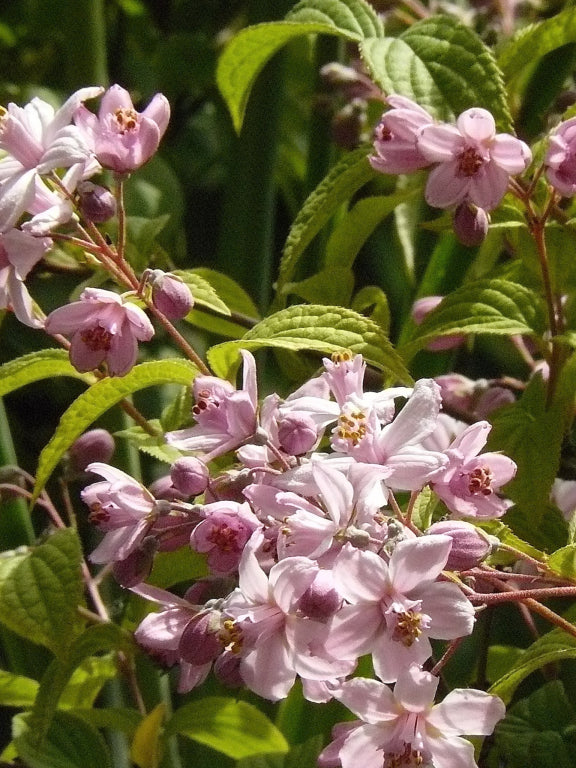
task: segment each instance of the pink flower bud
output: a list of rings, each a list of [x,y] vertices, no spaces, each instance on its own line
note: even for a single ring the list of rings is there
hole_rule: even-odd
[[[335,589],[331,571],[323,570],[319,570],[310,586],[306,589],[299,601],[298,606],[303,615],[311,619],[322,622],[329,620],[340,607],[342,603],[342,598]]]
[[[73,468],[76,472],[83,472],[90,463],[97,462],[108,464],[113,455],[115,448],[115,443],[111,434],[104,429],[97,428],[86,432],[73,443],[69,450],[69,454]]]
[[[151,571],[155,554],[158,548],[157,542],[154,537],[149,536],[143,539],[140,545],[134,550],[123,560],[114,562],[113,565],[113,575],[117,582],[124,587],[129,588],[141,583],[148,577]]]
[[[488,535],[480,529],[467,522],[451,520],[435,523],[427,529],[426,534],[442,534],[448,536],[452,539],[452,545],[446,566],[447,570],[463,571],[479,565],[488,555],[493,547]]]
[[[488,215],[484,209],[464,200],[456,209],[453,219],[454,231],[459,241],[466,246],[473,247],[481,245],[487,235],[489,224],[489,220]]]
[[[152,297],[154,305],[168,318],[172,320],[176,320],[184,318],[192,308],[194,304],[194,300],[191,292],[188,286],[179,278],[169,273],[156,269],[149,272],[149,280],[152,287]]]
[[[481,394],[476,404],[474,414],[479,419],[485,419],[491,413],[502,406],[514,403],[516,399],[513,392],[505,387],[495,386],[489,388]]]
[[[170,502],[177,501],[185,501],[189,496],[173,486],[171,475],[166,475],[157,479],[149,486],[149,490],[156,499],[161,500],[165,500]]]
[[[231,651],[224,651],[215,661],[213,669],[216,676],[221,683],[230,688],[237,688],[245,685],[240,672],[240,665],[241,659],[240,655]]]
[[[116,212],[116,202],[112,193],[105,187],[94,184],[89,181],[81,181],[78,185],[77,190],[79,197],[79,208],[84,217],[95,223],[104,223],[114,216]]]
[[[318,439],[318,434],[316,426],[312,418],[306,414],[300,413],[290,413],[281,420],[278,429],[278,437],[281,448],[287,453],[293,456],[297,456],[302,455],[313,449]]]
[[[186,496],[196,496],[202,493],[206,490],[209,479],[209,471],[206,465],[199,459],[195,457],[182,457],[174,462],[171,466],[170,475],[173,486],[176,490]]]

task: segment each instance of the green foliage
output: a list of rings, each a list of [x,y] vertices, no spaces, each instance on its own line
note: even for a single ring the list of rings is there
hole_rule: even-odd
[[[237,760],[255,755],[270,753],[285,753],[290,748],[281,733],[265,715],[252,705],[245,702],[224,698],[213,697],[203,699],[180,707],[166,724],[166,735],[180,734],[205,744]]]
[[[94,380],[93,374],[81,374],[70,364],[68,353],[64,350],[49,349],[36,351],[10,361],[0,367],[0,397],[33,382],[57,376],[66,376],[79,379],[91,384]]]

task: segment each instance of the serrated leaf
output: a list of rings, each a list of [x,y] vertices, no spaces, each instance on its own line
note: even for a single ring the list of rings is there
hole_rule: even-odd
[[[19,557],[15,567],[0,570],[0,621],[17,634],[49,648],[56,654],[64,654],[78,630],[77,609],[82,600],[83,588],[80,564],[82,555],[78,536],[73,529],[64,529],[55,532],[39,545],[31,548],[25,556]]]
[[[38,690],[38,683],[37,681],[22,675],[17,675],[5,670],[0,670],[0,706],[8,707],[27,708],[32,706]]]
[[[373,79],[387,93],[396,93],[412,99],[439,119],[450,120],[470,107],[483,107],[492,113],[500,131],[510,131],[512,127],[502,75],[492,54],[475,32],[452,17],[445,15],[421,20],[412,25],[397,38],[367,39],[359,43],[362,57]]]
[[[41,746],[34,739],[35,734],[31,722],[30,713],[18,715],[13,719],[13,736],[19,757],[30,768],[111,768],[112,762],[108,748],[103,738],[93,726],[69,713],[58,712],[55,717],[51,729]]]
[[[546,563],[549,568],[555,573],[564,578],[576,580],[576,544],[571,544],[552,553]]]
[[[290,21],[297,21],[301,23],[317,22],[333,26],[339,30],[355,36],[359,39],[366,37],[383,36],[384,28],[380,18],[372,6],[363,0],[302,0],[287,14],[286,19]]]
[[[351,304],[351,309],[359,313],[369,317],[380,326],[387,335],[390,327],[390,311],[387,296],[378,286],[365,286],[356,293]]]
[[[64,350],[48,349],[33,352],[6,363],[0,367],[0,397],[16,390],[21,387],[36,381],[57,376],[67,376],[85,381],[87,383],[92,383],[95,379],[94,375],[90,373],[81,374],[70,364],[68,353]]]
[[[413,506],[411,519],[414,524],[420,531],[424,531],[430,526],[434,510],[438,503],[438,498],[427,485],[418,495]]]
[[[568,7],[550,18],[520,31],[519,35],[512,39],[505,45],[498,58],[498,63],[506,80],[509,81],[524,70],[526,66],[535,64],[544,56],[562,46],[573,42],[576,38],[576,9]]]
[[[166,705],[161,701],[148,715],[142,719],[134,735],[130,753],[131,760],[140,768],[157,768],[160,761],[160,734],[166,712]]]
[[[370,319],[342,307],[317,305],[295,305],[274,314],[262,321],[237,342],[228,342],[212,347],[208,354],[213,370],[225,378],[235,365],[241,348],[253,350],[265,347],[271,347],[296,351],[308,350],[328,354],[348,349],[354,353],[363,355],[367,363],[384,372],[388,376],[405,383],[411,381],[410,375],[382,329]]]
[[[349,268],[336,266],[321,271],[310,277],[295,283],[289,283],[284,286],[283,293],[287,295],[293,294],[312,304],[323,302],[344,306],[349,305],[354,286],[354,277],[352,272]]]
[[[152,570],[146,582],[160,588],[167,589],[179,583],[207,577],[210,573],[205,555],[194,551],[187,545],[174,551],[166,552],[160,552],[155,556]]]
[[[210,697],[185,705],[176,711],[166,726],[166,736],[181,734],[213,748],[237,760],[254,755],[269,753],[287,753],[289,747],[283,735],[264,714],[255,707],[245,702],[226,698]]]
[[[118,673],[118,668],[115,658],[111,653],[103,656],[88,656],[77,666],[69,680],[60,698],[59,707],[69,709],[86,708],[92,706],[106,682],[116,677]]]
[[[160,461],[171,464],[182,455],[179,451],[166,443],[163,434],[155,435],[151,435],[138,425],[114,433],[114,437],[119,437],[127,440],[139,450],[147,454]],[[159,426],[159,422],[154,421],[150,422],[152,426]]]
[[[500,279],[485,279],[465,284],[445,298],[439,306],[429,314],[415,332],[413,338],[401,351],[406,360],[434,339],[443,336],[455,334],[485,334],[506,335],[521,334],[529,336],[540,336],[546,328],[545,312],[542,301],[533,291],[519,284]]]
[[[76,439],[100,416],[125,397],[147,387],[161,384],[172,383],[190,385],[198,371],[192,363],[182,359],[170,359],[143,363],[136,366],[124,377],[100,380],[79,396],[62,416],[56,431],[50,441],[40,454],[38,468],[32,502],[36,500],[53,471],[64,454]]]
[[[342,203],[346,202],[356,191],[376,175],[367,159],[372,147],[368,145],[349,153],[335,165],[323,180],[309,196],[304,203],[291,227],[284,249],[279,271],[277,289],[280,294],[286,283],[292,280],[296,265],[302,254],[313,239]]]
[[[544,635],[532,644],[525,652],[516,664],[503,676],[490,687],[489,693],[499,696],[506,704],[510,702],[518,685],[531,673],[549,664],[559,662],[563,660],[576,658],[576,638],[558,628]]]
[[[184,283],[189,286],[194,299],[195,305],[200,305],[208,308],[220,314],[229,316],[231,313],[228,307],[220,298],[209,282],[194,270],[173,270],[174,275],[181,278]]]

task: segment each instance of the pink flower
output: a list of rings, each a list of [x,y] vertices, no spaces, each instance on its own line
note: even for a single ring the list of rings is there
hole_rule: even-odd
[[[454,583],[436,582],[447,562],[452,543],[448,536],[432,535],[413,539],[406,539],[397,543],[388,564],[374,552],[356,549],[347,543],[336,559],[333,570],[335,587],[350,605],[343,607],[331,624],[327,649],[343,658],[355,658],[371,651],[376,674],[386,682],[394,682],[400,671],[413,662],[422,664],[432,653],[429,637],[448,640],[467,635],[473,630],[474,608]]]
[[[510,175],[523,172],[531,162],[531,151],[525,143],[508,134],[496,134],[494,118],[488,111],[480,108],[465,110],[459,117],[455,126],[446,124],[424,126],[420,132],[417,144],[419,150],[429,162],[439,164],[430,174],[426,188],[426,200],[432,207],[447,208],[468,201],[485,210],[491,210],[499,204],[506,191]]]
[[[456,438],[445,452],[450,462],[441,475],[434,479],[431,485],[436,494],[443,500],[447,507],[459,517],[475,517],[487,519],[501,516],[512,503],[497,496],[497,491],[514,477],[517,465],[509,458],[498,453],[487,453],[478,455],[487,440],[491,425],[484,420],[471,425]]]
[[[166,434],[167,442],[180,450],[199,452],[206,463],[210,460],[240,446],[255,434],[257,427],[257,413],[258,403],[255,359],[249,351],[242,350],[244,365],[242,389],[237,390],[228,381],[211,376],[197,376],[193,385],[195,403],[192,412],[198,423],[193,427],[172,432]]]
[[[71,335],[70,359],[75,368],[81,372],[93,370],[105,361],[108,366],[108,371],[111,376],[123,376],[131,369],[136,361],[138,349],[137,341],[149,340],[154,335],[154,329],[145,313],[134,304],[124,301],[121,296],[113,292],[96,288],[85,288],[78,301],[55,310],[47,318],[45,324],[46,331],[51,334],[62,333]]]
[[[10,102],[5,113],[0,119],[0,148],[8,153],[0,162],[0,232],[14,225],[24,211],[29,210],[35,199],[38,190],[37,183],[44,185],[39,176],[57,168],[67,168],[79,163],[84,164],[89,160],[90,150],[78,129],[70,124],[73,114],[83,101],[100,95],[102,87],[91,87],[77,90],[58,111],[45,101],[35,98],[22,108]]]
[[[393,692],[380,681],[358,678],[345,682],[333,694],[362,720],[337,726],[335,742],[327,747],[319,757],[319,765],[323,768],[340,765],[344,768],[392,768],[396,766],[433,766],[437,768],[476,768],[473,744],[460,737],[464,734],[475,735],[489,735],[505,714],[505,706],[499,698],[475,689],[456,689],[450,692],[440,704],[433,704],[439,679],[414,664],[401,671]]]
[[[45,238],[36,238],[17,229],[11,229],[0,235],[0,309],[12,309],[19,321],[31,327],[41,327],[42,323],[34,314],[32,300],[24,283],[25,278],[35,265],[51,247],[51,241]]]
[[[245,545],[255,530],[261,525],[247,503],[241,504],[231,501],[222,501],[205,505],[202,509],[203,520],[195,528],[191,537],[191,545],[196,551],[208,554],[208,563],[213,573],[218,574],[227,574],[236,571]]]
[[[170,108],[168,101],[162,94],[156,94],[144,111],[140,113],[135,110],[129,93],[117,84],[110,87],[102,97],[98,117],[82,106],[77,109],[74,116],[76,124],[92,148],[102,166],[121,174],[128,173],[138,168],[148,161],[156,151],[169,122]]]
[[[550,137],[548,150],[545,159],[546,175],[549,181],[561,195],[568,197],[576,195],[576,118],[572,118],[561,123]]]
[[[410,173],[430,165],[430,161],[421,151],[416,140],[422,128],[433,124],[433,117],[417,104],[402,96],[391,95],[386,100],[392,109],[384,113],[375,130],[374,148],[377,153],[369,158],[371,164],[374,169],[383,173],[394,174]]]

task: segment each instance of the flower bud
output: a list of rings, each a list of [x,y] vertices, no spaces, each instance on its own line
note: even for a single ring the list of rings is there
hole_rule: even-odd
[[[312,418],[306,414],[300,413],[293,413],[287,415],[280,421],[278,429],[278,437],[281,448],[287,453],[293,456],[300,456],[312,450],[318,439],[318,434],[316,426]]]
[[[194,616],[184,630],[179,643],[179,654],[184,661],[197,666],[213,661],[222,651],[222,645],[219,639],[220,611],[208,611]]]
[[[479,419],[485,419],[491,413],[502,406],[514,403],[516,399],[513,392],[505,387],[493,386],[485,390],[479,397],[475,408],[474,415]]]
[[[454,231],[459,241],[466,246],[473,247],[481,245],[487,235],[489,224],[489,220],[488,215],[485,210],[470,203],[465,201],[458,206],[454,214],[453,221]]]
[[[192,308],[194,304],[194,300],[191,292],[189,288],[181,279],[174,275],[156,269],[150,271],[148,279],[152,287],[152,300],[157,309],[165,315],[169,320],[178,320],[184,318]]]
[[[302,595],[298,603],[298,606],[303,615],[311,619],[322,622],[329,620],[340,607],[342,603],[342,598],[335,589],[331,571],[323,570],[319,570],[312,583]]]
[[[448,536],[452,539],[452,545],[446,566],[447,570],[464,571],[479,565],[491,552],[492,544],[489,537],[482,530],[467,522],[447,520],[435,523],[427,529],[426,534],[440,534]]]
[[[86,432],[77,439],[72,445],[69,450],[69,454],[73,470],[77,472],[83,472],[90,463],[97,462],[108,464],[114,453],[115,447],[115,443],[113,437],[107,430],[98,428]]]
[[[165,475],[154,481],[148,488],[157,501],[162,499],[170,502],[179,501],[183,501],[187,499],[189,495],[182,492],[174,486],[170,475]]]
[[[182,457],[174,462],[171,467],[170,474],[171,480],[174,488],[187,497],[192,496],[196,496],[202,493],[206,490],[209,479],[209,471],[205,463],[195,457]]]
[[[89,181],[81,181],[78,185],[77,189],[79,197],[78,207],[85,218],[95,223],[104,223],[113,217],[116,212],[116,202],[112,193],[105,187],[93,183]]]
[[[213,669],[216,676],[221,683],[230,688],[237,688],[245,685],[240,672],[240,666],[241,658],[239,654],[232,651],[224,651],[215,661]]]
[[[131,552],[124,560],[114,562],[113,567],[113,575],[117,582],[123,587],[128,588],[135,586],[145,580],[149,575],[151,571],[155,554],[158,548],[157,540],[151,536],[144,538],[140,546]]]

